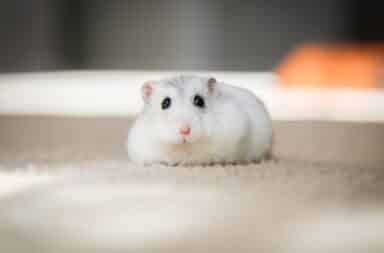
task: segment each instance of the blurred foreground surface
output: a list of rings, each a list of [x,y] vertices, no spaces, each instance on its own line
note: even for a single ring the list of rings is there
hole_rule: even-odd
[[[247,252],[335,252],[340,253],[363,252],[384,252],[384,198],[384,177],[382,152],[384,144],[384,124],[374,124],[315,122],[275,122],[276,138],[275,152],[279,160],[250,165],[199,167],[138,166],[127,161],[124,151],[125,136],[131,120],[127,118],[86,118],[1,116],[0,121],[1,162],[0,167],[0,252]]]
[[[30,164],[59,164],[71,162],[81,162],[111,160],[126,161],[127,159],[124,148],[127,134],[132,118],[128,117],[72,117],[36,116],[4,116],[0,117],[0,157],[3,165],[16,166],[23,166]],[[275,140],[274,153],[280,158],[293,161],[329,163],[346,165],[383,168],[384,164],[384,123],[366,123],[326,121],[274,121]]]

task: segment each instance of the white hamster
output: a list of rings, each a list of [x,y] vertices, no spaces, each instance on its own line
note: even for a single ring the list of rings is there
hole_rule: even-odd
[[[170,165],[185,164],[239,163],[259,161],[269,154],[271,150],[273,133],[271,120],[263,103],[250,91],[219,82],[212,78],[193,76],[182,76],[173,78],[145,82],[141,90],[144,103],[144,107],[129,132],[126,146],[129,158],[134,162],[147,164],[162,163]]]

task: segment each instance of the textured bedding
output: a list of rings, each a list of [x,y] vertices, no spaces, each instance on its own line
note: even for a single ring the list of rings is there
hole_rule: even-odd
[[[310,252],[384,252],[384,156],[384,126],[380,124],[370,124],[302,121],[298,122],[275,122],[276,140],[274,152],[277,159],[258,164],[194,167],[139,166],[128,162],[124,152],[124,139],[130,123],[130,118],[87,118],[4,116],[0,118],[0,252]]]

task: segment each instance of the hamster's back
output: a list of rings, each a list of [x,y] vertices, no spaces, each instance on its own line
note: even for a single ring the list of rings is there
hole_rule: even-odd
[[[271,118],[263,102],[252,92],[243,88],[234,86],[227,84],[221,84],[222,91],[223,95],[232,99],[243,109],[247,116],[247,119],[250,125],[250,135],[249,142],[250,148],[246,149],[249,150],[248,158],[253,160],[253,158],[257,160],[262,157],[251,157],[256,153],[260,153],[259,150],[267,150],[269,152],[271,148],[273,135]]]

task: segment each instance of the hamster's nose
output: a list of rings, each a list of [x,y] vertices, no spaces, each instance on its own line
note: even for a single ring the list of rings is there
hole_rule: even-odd
[[[191,130],[192,129],[188,126],[183,126],[185,127],[181,127],[179,132],[181,132],[179,133],[183,136],[186,136],[190,134]]]

